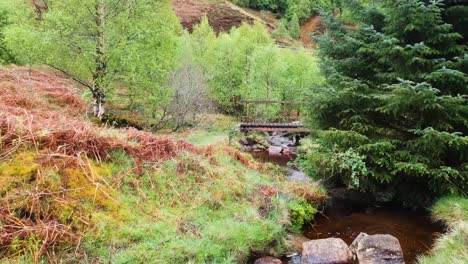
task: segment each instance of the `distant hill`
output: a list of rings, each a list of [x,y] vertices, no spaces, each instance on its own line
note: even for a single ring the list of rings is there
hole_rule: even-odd
[[[245,23],[252,24],[256,22],[262,23],[268,28],[270,32],[274,32],[277,28],[278,24],[278,19],[275,14],[265,11],[259,11],[238,6],[228,1],[222,0],[172,0],[173,10],[180,20],[182,27],[191,32],[194,26],[200,22],[202,17],[206,16],[210,24],[217,33],[229,31],[233,27],[237,27]],[[307,48],[315,49],[315,44],[310,36],[318,33],[316,32],[323,32],[324,28],[319,16],[313,16],[301,25],[301,32],[299,40],[297,41],[280,37],[275,37],[278,44],[285,46],[303,46]]]

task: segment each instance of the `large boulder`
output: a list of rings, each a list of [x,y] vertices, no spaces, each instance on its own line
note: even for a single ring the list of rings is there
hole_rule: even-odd
[[[328,238],[326,239],[322,239],[312,240],[304,243],[303,248],[301,264],[332,264],[349,263],[352,258],[352,254],[347,245],[342,239],[336,238]]]
[[[355,240],[350,247],[353,252],[357,258],[360,264],[405,264],[402,249],[399,242],[397,238],[387,234],[368,235],[362,232]]]
[[[255,264],[282,264],[282,261],[276,258],[270,257],[271,256],[267,256],[256,260],[254,263]]]

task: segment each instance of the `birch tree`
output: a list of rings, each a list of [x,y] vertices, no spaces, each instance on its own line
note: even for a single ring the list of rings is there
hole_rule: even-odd
[[[82,85],[88,88],[94,100],[93,115],[101,119],[105,111],[106,97],[115,83],[126,86],[133,91],[138,90],[138,95],[145,97],[148,93],[153,101],[166,98],[164,85],[173,66],[178,31],[180,26],[170,7],[169,0],[50,0],[38,16],[37,6],[28,1],[8,0],[11,11],[13,24],[8,27],[5,33],[8,46],[25,63],[45,64],[63,73]]]

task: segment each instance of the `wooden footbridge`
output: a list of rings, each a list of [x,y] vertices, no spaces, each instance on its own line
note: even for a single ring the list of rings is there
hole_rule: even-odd
[[[240,102],[246,105],[246,115],[240,117],[240,130],[243,132],[282,132],[300,134],[304,135],[309,133],[308,129],[304,128],[304,126],[300,121],[300,108],[298,107],[299,103],[294,101],[255,100],[243,100]],[[275,104],[280,105],[280,109],[281,115],[270,117],[263,115],[258,115],[254,106],[263,105],[273,105]]]

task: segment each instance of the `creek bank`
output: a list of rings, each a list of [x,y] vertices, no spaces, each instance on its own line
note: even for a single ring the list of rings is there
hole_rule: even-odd
[[[318,215],[311,226],[307,226],[304,230],[304,235],[310,239],[320,239],[334,237],[343,239],[348,245],[352,245],[353,241],[362,233],[371,235],[382,234],[387,234],[396,238],[402,248],[404,261],[407,263],[415,263],[417,256],[428,253],[438,235],[444,231],[444,226],[433,222],[425,211],[413,211],[390,205],[376,204],[359,198],[365,198],[359,193],[352,191],[347,191],[342,188],[328,190],[331,197],[330,204],[324,208],[323,213],[326,216]]]
[[[295,244],[288,253],[288,257],[283,258],[283,263],[294,264],[303,263],[301,258],[302,246],[296,245],[306,242],[310,239],[315,240],[319,239],[336,238],[342,239],[349,246],[359,234],[364,233],[369,234],[370,238],[375,239],[372,235],[382,235],[394,238],[388,240],[397,241],[401,251],[397,250],[397,243],[381,242],[385,245],[395,245],[390,253],[392,257],[387,258],[391,262],[380,262],[384,263],[414,263],[417,256],[428,253],[436,237],[444,231],[444,227],[432,222],[425,211],[413,211],[371,200],[365,194],[342,187],[329,189],[330,203],[323,209],[323,215],[318,215],[311,225],[306,225],[303,232],[304,237],[292,239],[287,238],[287,243]],[[288,171],[288,179],[295,181],[311,181],[306,175],[291,165],[297,155],[276,151],[269,151],[270,147],[282,147],[295,148],[289,146],[275,146],[269,145],[268,149],[250,151],[255,158],[263,162],[271,162],[281,166]],[[360,253],[362,263],[367,263],[386,252],[388,248],[384,246],[380,248],[368,249],[362,245]],[[357,248],[353,250],[354,260],[348,263],[357,263],[358,257]],[[254,142],[266,142],[271,145],[272,140],[266,137]],[[276,140],[276,145],[282,140]],[[289,138],[291,143],[293,138]]]

